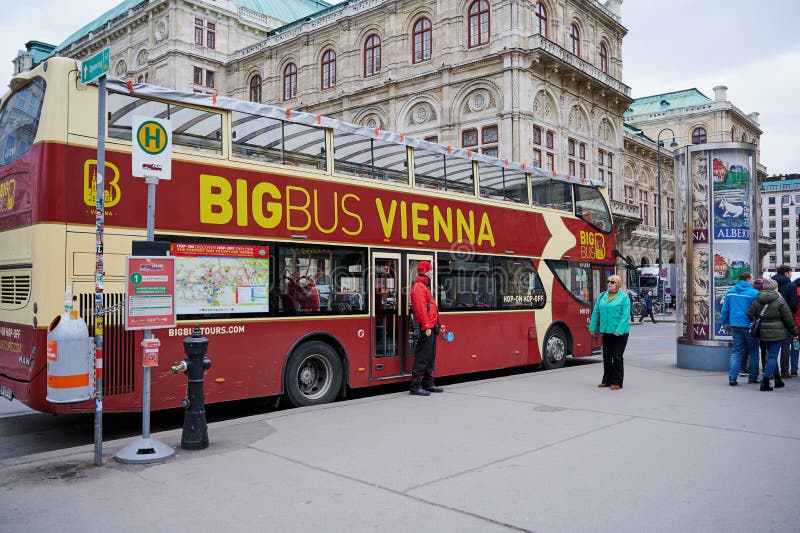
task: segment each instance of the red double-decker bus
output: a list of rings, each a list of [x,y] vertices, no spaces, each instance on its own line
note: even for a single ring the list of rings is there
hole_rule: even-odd
[[[104,307],[118,311],[105,317],[103,398],[105,411],[138,411],[142,405],[141,332],[125,331],[120,307],[125,287],[125,262],[134,241],[146,240],[147,184],[131,175],[131,128],[134,115],[170,119],[172,126],[172,179],[157,186],[155,239],[168,242],[176,263],[175,302],[179,327],[154,331],[161,344],[161,366],[152,369],[151,407],[156,410],[180,406],[185,384],[170,374],[168,362],[183,359],[182,341],[196,323],[207,338],[213,363],[206,380],[206,402],[285,395],[296,406],[330,402],[351,389],[408,380],[414,357],[414,328],[407,295],[419,260],[434,264],[433,289],[445,331],[438,348],[436,374],[442,376],[529,365],[559,368],[567,356],[589,356],[600,347],[586,329],[592,303],[614,269],[612,221],[604,191],[596,184],[471,152],[282,108],[109,80],[105,162]],[[44,412],[93,412],[94,401],[55,405],[47,401],[46,326],[63,310],[64,287],[69,286],[87,323],[94,323],[97,86],[81,86],[75,61],[54,57],[33,71],[15,77],[0,110],[0,392]]]

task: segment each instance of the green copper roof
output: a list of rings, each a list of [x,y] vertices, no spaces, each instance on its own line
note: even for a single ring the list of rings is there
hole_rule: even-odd
[[[129,10],[148,0],[125,0],[118,5],[100,16],[78,30],[71,35],[56,48],[55,52],[59,52],[73,43],[77,41],[89,33],[101,27],[110,21],[124,14]]]
[[[635,127],[627,123],[623,123],[623,128],[625,132],[630,134],[641,138],[646,139],[651,142],[655,142],[646,135],[644,134],[643,130]]]
[[[694,88],[685,90],[650,96],[635,99],[625,113],[625,116],[654,113],[671,109],[675,109],[700,105],[711,103],[713,101]]]
[[[234,0],[239,6],[270,16],[286,23],[290,23],[298,19],[309,15],[330,7],[330,3],[320,0]]]

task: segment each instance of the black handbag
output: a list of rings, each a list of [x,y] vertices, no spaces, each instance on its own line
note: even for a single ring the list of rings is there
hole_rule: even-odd
[[[750,326],[748,331],[750,335],[755,338],[758,338],[760,334],[762,318],[764,314],[767,309],[769,304],[766,304],[762,309],[762,310],[758,316],[756,316]]]

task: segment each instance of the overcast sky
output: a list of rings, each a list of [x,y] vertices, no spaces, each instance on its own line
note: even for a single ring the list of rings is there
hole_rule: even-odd
[[[623,24],[630,30],[623,42],[624,82],[632,88],[632,96],[638,97],[695,87],[713,100],[713,86],[727,85],[729,100],[746,114],[760,111],[760,125],[763,130],[761,160],[771,174],[800,172],[800,149],[795,131],[800,121],[800,106],[795,96],[800,85],[800,2],[792,0],[671,0],[666,2],[653,0],[624,0],[622,7]],[[13,71],[11,60],[27,41],[34,40],[58,44],[82,26],[117,4],[122,0],[41,0],[30,2],[5,0],[3,6],[5,14],[0,20],[0,87],[5,89]]]

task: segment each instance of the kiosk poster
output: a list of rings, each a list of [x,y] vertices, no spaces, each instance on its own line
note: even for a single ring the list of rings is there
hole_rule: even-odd
[[[690,166],[692,174],[691,214],[692,222],[693,255],[690,259],[694,282],[692,287],[694,304],[693,323],[694,339],[710,339],[710,299],[712,295],[710,285],[711,276],[709,234],[709,207],[710,201],[709,180],[709,155],[707,151],[693,152]]]
[[[714,195],[713,210],[714,240],[750,240],[750,184],[746,161],[738,161],[744,157],[739,153],[732,151],[714,151],[712,158],[712,178]]]
[[[739,275],[745,272],[751,272],[750,241],[752,195],[749,166],[749,153],[738,150],[715,150],[709,154],[713,200],[710,204],[712,208],[713,278],[714,282],[712,287],[714,311],[714,337],[731,337],[722,330],[721,319],[721,308],[726,292],[739,281]]]
[[[692,199],[691,214],[692,218],[693,238],[694,243],[709,243],[709,211],[708,207],[710,202],[708,184],[709,184],[708,173],[708,152],[703,151],[693,153],[691,165],[692,173],[691,188],[692,186]]]
[[[721,314],[722,303],[726,294],[739,280],[739,276],[745,272],[752,272],[747,252],[748,248],[738,244],[724,242],[726,243],[715,243],[715,251],[713,261],[713,277],[714,281],[713,289],[715,337],[727,337],[731,335],[722,331]]]
[[[696,245],[694,249],[694,255],[691,267],[693,271],[694,286],[692,288],[694,292],[693,297],[694,302],[693,325],[695,339],[709,339],[710,318],[709,313],[710,306],[709,299],[711,295],[710,284],[711,273],[709,266],[709,245]]]
[[[172,243],[171,252],[176,258],[175,276],[176,308],[178,314],[203,314],[267,312],[269,308],[268,294],[269,280],[269,248],[264,246],[224,244]]]

